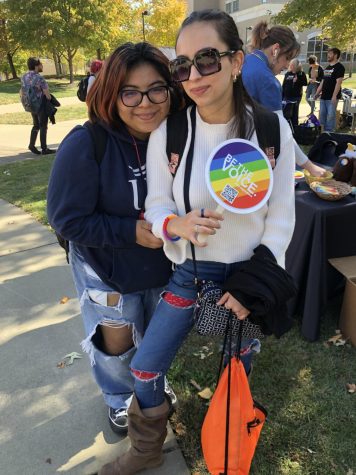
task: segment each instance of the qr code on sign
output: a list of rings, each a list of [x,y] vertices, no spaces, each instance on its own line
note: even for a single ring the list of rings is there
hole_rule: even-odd
[[[235,199],[238,195],[238,191],[234,189],[234,188],[227,184],[222,191],[220,195],[227,201],[231,204],[232,204]]]

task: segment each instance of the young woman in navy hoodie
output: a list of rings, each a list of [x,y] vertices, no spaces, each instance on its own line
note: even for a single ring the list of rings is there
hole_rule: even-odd
[[[64,238],[70,242],[69,258],[80,302],[86,335],[82,343],[83,350],[89,354],[95,378],[102,392],[109,409],[109,421],[113,430],[118,433],[127,431],[127,410],[131,401],[134,383],[129,366],[157,303],[159,296],[171,273],[171,266],[162,249],[163,241],[152,234],[150,225],[143,217],[146,194],[146,152],[149,135],[171,111],[180,106],[181,95],[178,87],[172,84],[166,56],[158,49],[146,43],[126,43],[115,50],[105,62],[100,75],[92,86],[87,98],[89,118],[94,127],[101,127],[106,138],[105,152],[99,164],[96,158],[92,134],[86,126],[77,126],[68,134],[59,147],[49,181],[47,210],[50,224]]]

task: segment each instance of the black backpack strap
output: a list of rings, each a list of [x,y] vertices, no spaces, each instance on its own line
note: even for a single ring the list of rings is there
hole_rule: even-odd
[[[84,127],[89,131],[94,147],[95,151],[95,159],[98,165],[100,165],[103,159],[105,153],[107,141],[107,133],[104,128],[99,125],[101,124],[94,123],[94,124],[89,121],[84,123]],[[60,235],[56,232],[55,232],[58,242],[63,249],[65,250],[67,263],[69,263],[69,241],[65,239]]]
[[[196,106],[193,106],[190,112],[191,124],[191,139],[187,156],[184,177],[184,181],[183,190],[185,209],[186,213],[190,213],[191,209],[189,197],[189,193],[191,173],[193,160],[195,138],[196,122]],[[195,284],[198,290],[198,275],[196,258],[194,245],[190,241],[195,278]]]
[[[185,171],[184,178],[184,186],[183,190],[184,196],[184,201],[186,213],[190,213],[191,209],[189,198],[189,192],[191,173],[193,160],[194,146],[195,141],[196,119],[196,108],[197,107],[193,106],[190,112],[191,122],[191,139],[187,156],[186,161]]]
[[[254,121],[257,138],[260,148],[265,152],[271,163],[273,169],[280,153],[280,125],[278,115],[275,113],[259,107],[254,115]]]
[[[89,121],[84,123],[84,127],[88,130],[91,136],[94,145],[95,153],[95,159],[99,166],[103,159],[106,150],[107,140],[107,133],[105,129],[97,123],[93,123]]]
[[[187,141],[188,129],[187,108],[168,116],[166,124],[167,130],[166,152],[169,162],[169,168],[173,178],[176,175],[184,150]]]

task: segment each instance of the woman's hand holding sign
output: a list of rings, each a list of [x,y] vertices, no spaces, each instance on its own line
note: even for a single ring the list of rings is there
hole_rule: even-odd
[[[178,236],[190,241],[195,245],[199,247],[203,247],[207,246],[207,242],[202,242],[198,240],[198,234],[207,235],[214,235],[220,227],[220,222],[224,219],[221,213],[208,209],[203,209],[201,210],[193,210],[186,215],[174,218],[170,220],[167,226],[167,232],[172,236]]]

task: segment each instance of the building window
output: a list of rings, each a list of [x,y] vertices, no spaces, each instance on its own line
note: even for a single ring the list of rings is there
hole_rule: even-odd
[[[262,5],[263,4],[268,3],[268,0],[261,0]]]
[[[225,6],[226,13],[230,14],[232,11],[232,4],[230,3],[226,3]]]
[[[322,63],[326,63],[327,61],[327,52],[329,47],[327,43],[325,42],[326,40],[320,36],[315,36],[317,37],[310,38],[308,42],[307,53],[307,58],[311,55],[316,55],[318,59],[318,61]]]
[[[233,3],[232,11],[234,12],[239,10],[239,0],[234,0]]]

